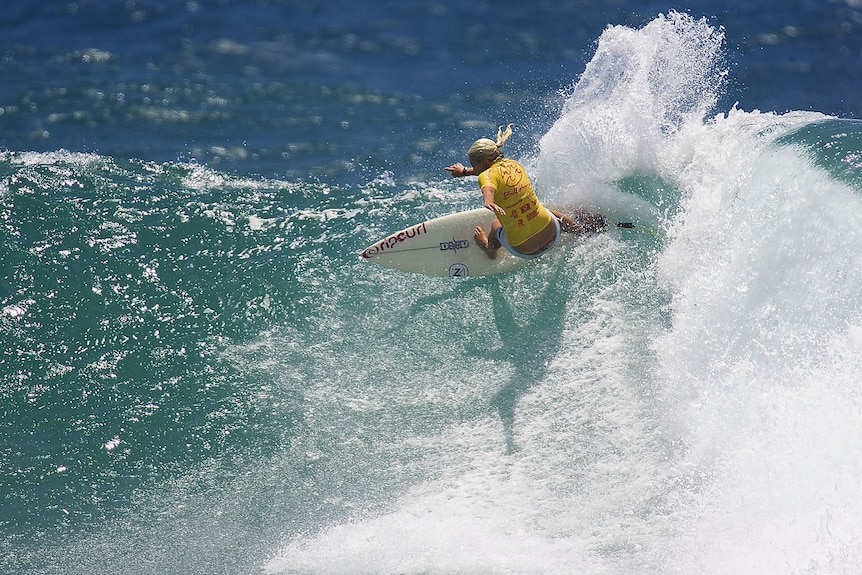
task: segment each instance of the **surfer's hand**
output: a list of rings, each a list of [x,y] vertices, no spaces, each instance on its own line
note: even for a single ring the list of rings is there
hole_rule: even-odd
[[[467,168],[460,163],[457,163],[444,169],[450,172],[453,177],[462,177],[467,175]]]
[[[485,208],[490,210],[496,214],[501,216],[505,216],[506,214],[505,210],[501,207],[495,203],[491,202],[485,204]]]

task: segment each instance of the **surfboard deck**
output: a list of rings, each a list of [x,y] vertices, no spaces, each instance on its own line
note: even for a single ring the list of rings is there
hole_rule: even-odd
[[[478,208],[431,219],[398,231],[372,244],[359,253],[362,258],[383,266],[403,271],[434,276],[468,277],[493,275],[507,272],[523,267],[541,259],[531,260],[517,258],[501,248],[494,259],[490,258],[482,248],[474,243],[474,230],[477,225],[489,231],[495,216],[489,209]],[[563,234],[560,243],[570,234]]]

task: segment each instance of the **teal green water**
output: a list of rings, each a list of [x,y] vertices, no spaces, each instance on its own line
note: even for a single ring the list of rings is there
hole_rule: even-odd
[[[225,344],[254,334],[300,310],[309,312],[296,285],[284,280],[286,260],[278,257],[283,248],[269,230],[250,230],[245,212],[250,200],[261,218],[278,215],[277,200],[295,195],[289,187],[261,190],[219,185],[214,194],[208,182],[195,183],[196,176],[213,176],[195,168],[114,162],[104,158],[66,155],[20,158],[10,153],[4,159],[9,189],[4,196],[3,212],[7,227],[3,249],[6,352],[3,357],[7,396],[14,399],[3,434],[10,439],[8,452],[15,471],[3,486],[17,493],[15,512],[4,519],[24,531],[33,518],[63,522],[102,517],[114,510],[116,489],[127,494],[171,469],[181,469],[227,448],[238,456],[249,446],[249,426],[260,424],[259,407],[244,404],[243,375],[218,357]],[[34,505],[43,489],[59,495],[45,506]],[[227,205],[217,196],[234,195]],[[231,220],[245,218],[238,226]]]
[[[855,120],[826,119],[806,126],[782,138],[780,142],[788,145],[797,144],[809,150],[812,161],[827,172],[832,177],[858,189],[862,183],[859,174],[862,161],[859,151],[862,147],[862,122]]]
[[[258,502],[261,494],[244,485],[238,502],[219,501],[216,518],[232,505],[258,507],[259,521],[283,535],[343,516],[347,504],[379,508],[425,474],[422,449],[392,452],[384,445],[496,411],[505,424],[508,449],[515,450],[514,415],[518,399],[544,378],[545,364],[558,350],[566,321],[588,321],[596,312],[583,311],[569,320],[568,302],[605,289],[646,265],[652,247],[637,255],[638,238],[653,246],[653,236],[630,231],[628,248],[614,238],[603,249],[620,252],[607,270],[598,255],[584,251],[583,280],[574,269],[541,267],[517,276],[467,281],[427,280],[373,267],[355,256],[361,247],[405,221],[420,207],[429,216],[449,209],[438,200],[449,195],[449,205],[463,205],[473,194],[451,185],[402,189],[380,181],[355,189],[234,178],[198,166],[115,161],[95,155],[57,154],[5,154],[3,312],[4,434],[4,527],[12,544],[45,548],[72,543],[105,523],[122,542],[165,520],[168,533],[203,512],[185,499],[208,498],[235,482],[268,483],[267,496],[281,493],[280,504]],[[431,391],[440,382],[483,377],[463,362],[512,367],[516,370],[491,397],[471,394],[454,406]],[[309,395],[320,385],[337,387],[333,398],[323,392],[324,413],[309,412]],[[383,408],[387,395],[407,396],[431,392],[431,398],[409,397],[395,412]],[[500,341],[485,343],[490,327],[498,328]],[[393,456],[403,469],[378,467]],[[518,340],[529,341],[532,347],[506,351]],[[535,281],[548,284],[538,295],[530,292]]]

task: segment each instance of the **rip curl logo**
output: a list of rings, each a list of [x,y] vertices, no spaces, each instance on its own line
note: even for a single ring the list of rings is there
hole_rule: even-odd
[[[422,234],[427,233],[426,223],[423,223],[389,236],[376,244],[365,249],[361,254],[363,258],[371,258],[384,251],[392,249],[400,243],[408,240]]]
[[[440,244],[440,251],[447,251],[449,250],[457,252],[458,249],[465,249],[470,246],[469,241],[465,240],[455,240],[453,237],[452,241],[442,242]]]

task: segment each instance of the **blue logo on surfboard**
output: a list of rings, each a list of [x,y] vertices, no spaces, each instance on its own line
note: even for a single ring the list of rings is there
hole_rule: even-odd
[[[440,242],[440,250],[445,251],[449,250],[457,252],[458,249],[463,249],[468,248],[470,244],[468,240],[457,240],[453,237],[451,241],[444,242]]]

